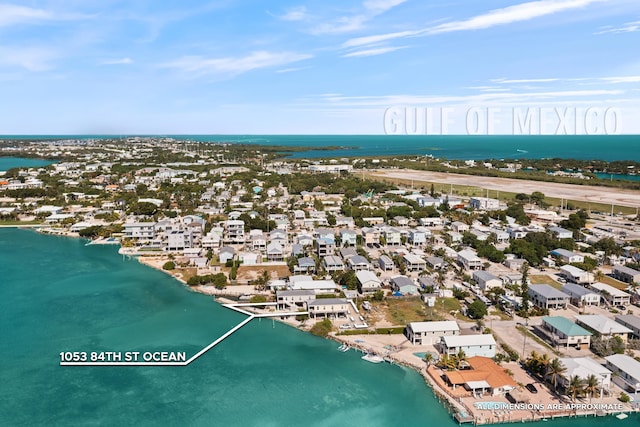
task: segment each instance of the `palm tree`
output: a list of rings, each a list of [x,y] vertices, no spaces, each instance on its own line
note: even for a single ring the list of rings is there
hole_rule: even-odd
[[[467,358],[465,353],[464,350],[460,349],[456,355],[455,354],[454,359],[456,363],[456,368],[459,369],[463,361],[464,362],[465,362]]]
[[[428,367],[431,366],[431,365],[435,359],[435,358],[433,354],[434,353],[429,352],[425,353],[424,359],[427,364]]]
[[[554,391],[558,391],[557,390],[558,377],[563,377],[563,373],[566,372],[566,368],[558,358],[554,358],[549,364],[547,370],[547,376],[551,379],[551,383],[554,387]]]
[[[598,388],[599,382],[597,377],[593,374],[592,374],[587,377],[587,378],[584,385],[584,392],[588,394],[590,399],[590,403],[593,396],[598,390]]]
[[[571,396],[574,403],[577,397],[583,395],[585,388],[582,379],[577,376],[571,376],[569,380],[569,384],[566,390],[567,394]]]
[[[547,372],[549,366],[551,362],[551,360],[548,354],[544,353],[545,354],[542,354],[538,360],[539,366],[539,374],[544,377],[544,373]]]

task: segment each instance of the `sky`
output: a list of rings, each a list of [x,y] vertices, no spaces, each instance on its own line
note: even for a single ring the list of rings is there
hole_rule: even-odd
[[[217,1],[87,0],[27,0],[0,2],[0,134],[517,134],[640,134],[640,2],[636,0],[453,0],[321,0],[295,1],[221,0]]]

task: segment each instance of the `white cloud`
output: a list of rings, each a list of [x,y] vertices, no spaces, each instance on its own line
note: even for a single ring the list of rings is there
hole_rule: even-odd
[[[106,60],[102,61],[101,64],[104,65],[121,65],[132,64],[133,60],[129,57],[125,57],[125,58]]]
[[[367,0],[362,4],[363,10],[361,13],[349,16],[345,16],[339,17],[332,21],[321,24],[311,30],[312,34],[336,34],[356,31],[363,29],[367,22],[380,15],[405,2],[407,0]]]
[[[206,74],[215,74],[238,75],[252,70],[285,65],[311,58],[313,55],[288,52],[279,52],[257,51],[242,57],[210,58],[206,58],[199,56],[186,56],[179,59],[162,65],[167,68],[172,68],[201,75]]]
[[[601,27],[599,31],[595,32],[594,35],[597,35],[613,33],[624,33],[635,32],[640,31],[640,21],[630,22],[626,23],[619,27],[605,26],[607,27]]]
[[[36,72],[48,70],[52,68],[51,62],[58,57],[58,53],[51,49],[42,47],[2,47],[0,50],[0,66],[17,67]]]
[[[593,3],[601,2],[605,0],[540,0],[515,5],[500,9],[495,9],[468,19],[448,22],[419,30],[397,32],[360,37],[348,40],[341,46],[346,47],[361,46],[399,38],[421,36],[452,32],[485,29],[496,26],[525,21],[540,17],[574,9],[585,7]]]
[[[310,67],[306,66],[308,67],[292,67],[281,69],[276,71],[276,73],[287,73],[299,71],[310,68]]]
[[[308,17],[306,7],[302,6],[289,9],[282,15],[278,16],[279,19],[286,21],[302,21]]]
[[[397,47],[387,47],[375,48],[357,51],[352,52],[342,55],[342,57],[359,57],[374,56],[383,54],[391,52],[408,47],[409,46],[399,46]]]
[[[45,10],[10,4],[0,4],[0,27],[34,22],[51,19],[53,15]]]
[[[604,77],[600,79],[604,81],[606,82],[616,84],[621,83],[639,83],[640,81],[640,76],[620,76],[618,77]]]
[[[501,78],[499,79],[492,79],[489,81],[496,83],[506,84],[523,83],[540,83],[555,82],[561,80],[558,78],[548,78],[526,79],[507,79]]]

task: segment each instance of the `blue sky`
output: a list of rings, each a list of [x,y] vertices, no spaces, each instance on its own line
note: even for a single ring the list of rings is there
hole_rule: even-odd
[[[0,134],[148,133],[155,134],[314,134],[449,133],[514,133],[514,126],[535,133],[535,122],[543,133],[580,133],[575,129],[640,134],[640,3],[636,0],[460,0],[451,2],[419,0],[204,1],[100,0],[25,0],[0,4],[0,87],[2,91]],[[413,126],[412,114],[418,114],[418,127]]]

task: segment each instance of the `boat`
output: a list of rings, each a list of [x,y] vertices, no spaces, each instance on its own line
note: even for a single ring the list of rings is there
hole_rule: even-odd
[[[380,356],[373,353],[367,353],[361,357],[362,359],[372,363],[380,363],[384,362],[384,359]]]
[[[616,419],[617,418],[621,420],[628,418],[628,415],[624,413],[619,413],[621,414],[616,415]]]
[[[349,350],[351,348],[345,343],[338,347],[338,350],[342,352],[345,352]]]

